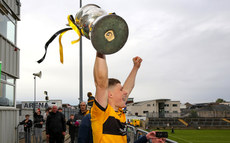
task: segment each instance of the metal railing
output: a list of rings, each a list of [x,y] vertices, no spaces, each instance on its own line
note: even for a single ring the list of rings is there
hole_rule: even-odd
[[[133,143],[138,139],[141,137],[146,135],[147,133],[148,135],[148,131],[143,130],[130,125],[127,125],[127,136],[129,139],[129,143]],[[166,143],[178,143],[175,141],[171,140],[167,138],[166,141]],[[152,143],[150,139],[148,142],[148,143]]]

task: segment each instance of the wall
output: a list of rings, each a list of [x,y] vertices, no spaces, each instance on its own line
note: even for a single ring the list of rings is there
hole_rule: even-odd
[[[4,107],[0,108],[0,143],[14,143],[17,139],[17,132],[16,128],[19,122],[19,113],[17,109],[13,108],[2,108]]]

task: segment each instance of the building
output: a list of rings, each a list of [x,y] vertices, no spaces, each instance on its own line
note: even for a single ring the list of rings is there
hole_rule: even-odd
[[[16,37],[17,29],[17,22],[20,21],[20,0],[0,0],[0,50],[1,72],[0,101],[0,143],[13,143],[17,141],[17,133],[15,128],[19,122],[18,117],[18,111],[16,108],[16,100],[15,102],[16,96],[15,92],[16,86],[16,80],[19,79],[19,64],[20,50],[17,46],[17,35]]]
[[[149,115],[147,116],[158,117],[180,117],[180,101],[172,101],[169,99],[159,99],[155,100],[150,100],[138,102],[133,103],[129,104],[127,104],[127,114],[129,115],[144,116]]]
[[[220,118],[229,118],[230,116],[230,106],[226,105],[225,105],[219,104],[221,105],[209,105],[195,110],[197,113],[198,117],[205,117]]]
[[[17,107],[19,110],[19,121],[22,121],[25,117],[26,114],[29,114],[32,121],[33,119],[33,107],[34,101],[22,101],[21,104],[18,104]],[[45,110],[49,107],[53,107],[51,106],[56,105],[58,107],[62,107],[62,100],[51,100],[47,101],[36,101],[35,105],[36,103],[35,109],[41,108],[40,109],[42,113],[42,116],[45,112]]]
[[[223,102],[221,103],[218,104],[230,106],[230,102]]]

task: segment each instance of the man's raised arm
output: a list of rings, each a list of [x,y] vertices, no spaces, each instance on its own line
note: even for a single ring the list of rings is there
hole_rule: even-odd
[[[103,107],[106,108],[108,103],[108,69],[106,61],[105,55],[101,54],[97,52],[97,53],[94,66],[94,77],[96,89],[96,93],[95,98],[98,103]]]
[[[127,92],[126,100],[127,102],[128,97],[132,90],[135,84],[135,81],[137,72],[141,65],[142,59],[139,57],[134,57],[133,59],[133,63],[134,65],[130,73],[125,82],[123,86],[123,90]]]

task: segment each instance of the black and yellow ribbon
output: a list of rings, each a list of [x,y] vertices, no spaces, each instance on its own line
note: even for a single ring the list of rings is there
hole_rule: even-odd
[[[46,42],[45,47],[45,53],[43,57],[39,60],[36,62],[40,63],[43,62],[44,58],[45,59],[47,52],[48,47],[51,42],[59,35],[59,48],[60,58],[60,62],[63,63],[63,47],[61,41],[62,37],[66,32],[70,30],[74,30],[78,35],[79,37],[78,39],[71,42],[73,44],[74,44],[80,41],[81,35],[82,35],[80,30],[79,30],[80,28],[75,24],[74,19],[72,15],[70,15],[68,16],[68,20],[69,26],[72,28],[65,28],[58,31]]]

